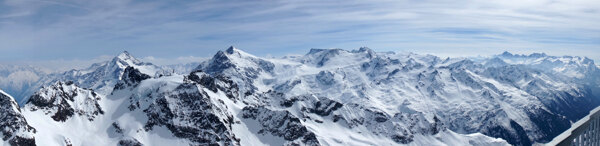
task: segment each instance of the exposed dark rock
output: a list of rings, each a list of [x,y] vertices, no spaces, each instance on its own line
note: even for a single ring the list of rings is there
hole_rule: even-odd
[[[36,133],[36,129],[30,126],[27,122],[23,115],[22,115],[19,107],[12,97],[6,95],[2,92],[0,92],[0,135],[2,135],[2,141],[8,141],[11,146],[35,146],[35,137],[24,137],[24,135],[32,135]]]
[[[309,109],[309,112],[314,113],[321,116],[327,116],[331,114],[331,112],[332,112],[342,107],[343,105],[340,103],[336,101],[325,98],[320,98],[320,100],[315,103],[314,102],[314,107]]]
[[[51,114],[52,120],[63,122],[75,115],[85,116],[90,122],[97,116],[104,113],[98,102],[101,98],[95,92],[90,89],[86,89],[75,86],[72,82],[70,83],[56,82],[55,84],[41,89],[30,97],[25,107],[33,111],[44,110],[46,115]],[[78,106],[74,106],[75,104],[79,104]],[[81,99],[74,99],[79,98]]]
[[[202,70],[198,70],[191,73],[187,76],[186,75],[185,79],[187,82],[191,82],[199,84],[205,87],[214,92],[221,91],[225,92],[228,98],[232,99],[236,99],[237,94],[239,90],[238,85],[233,82],[229,77],[221,75],[212,76],[201,71]],[[249,91],[246,92],[249,93]]]
[[[126,68],[125,69],[122,76],[120,81],[116,84],[114,90],[117,90],[126,88],[128,86],[135,86],[141,82],[142,81],[151,78],[150,76],[140,72],[139,70],[134,68],[130,66]]]
[[[156,99],[147,109],[143,110],[147,115],[149,119],[144,127],[146,131],[152,130],[154,126],[166,126],[176,137],[188,139],[198,145],[213,145],[223,143],[226,145],[239,145],[239,139],[235,137],[231,130],[231,125],[233,122],[233,116],[226,112],[226,108],[221,101],[214,103],[205,92],[198,90],[197,86],[193,84],[182,84],[173,92]]]
[[[272,135],[282,137],[290,142],[290,145],[294,144],[311,145],[321,145],[316,138],[315,134],[311,132],[301,123],[300,119],[296,117],[287,111],[274,111],[261,106],[257,107],[248,107],[250,106],[243,108],[242,113],[243,118],[256,120],[260,123],[262,127],[260,131],[263,132],[268,132]]]
[[[517,123],[511,119],[510,123],[510,127],[494,126],[484,130],[482,133],[486,135],[488,135],[492,137],[501,138],[507,141],[509,144],[521,146],[527,146],[532,144],[531,140],[528,137],[526,133],[522,127]],[[513,129],[515,130],[510,130]]]
[[[33,138],[26,138],[19,136],[15,136],[15,137],[9,140],[9,144],[12,146],[36,146],[35,141],[35,139]]]
[[[119,141],[118,146],[142,146],[144,145],[137,140],[132,138],[129,139],[123,139]]]

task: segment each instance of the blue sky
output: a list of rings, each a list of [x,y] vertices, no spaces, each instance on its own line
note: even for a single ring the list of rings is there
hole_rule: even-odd
[[[504,51],[519,53],[544,52],[551,55],[568,55],[585,56],[600,61],[600,0],[514,0],[492,1],[417,1],[413,0],[385,1],[265,1],[210,1],[184,1],[72,0],[58,1],[36,0],[2,0],[0,6],[0,62],[51,62],[58,63],[76,60],[81,62],[101,60],[125,50],[139,57],[148,57],[156,60],[187,61],[211,56],[217,51],[232,45],[258,56],[280,56],[288,54],[304,54],[311,48],[334,48],[353,49],[366,46],[378,51],[392,51],[426,53],[443,56],[469,56],[499,54]]]

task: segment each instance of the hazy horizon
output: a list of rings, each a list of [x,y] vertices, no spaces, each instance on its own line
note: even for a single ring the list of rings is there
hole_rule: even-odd
[[[122,50],[109,55],[103,55],[87,59],[79,59],[79,58],[68,60],[64,59],[52,60],[28,61],[0,61],[0,65],[27,65],[39,68],[48,73],[55,72],[61,72],[73,69],[84,69],[95,63],[99,63],[109,61],[121,53],[127,51],[129,54],[142,61],[151,63],[162,66],[193,63],[200,63],[211,58],[216,52],[209,54],[205,54],[208,56],[195,56],[191,55],[187,56],[182,56],[171,58],[166,58],[151,56],[139,56],[132,52],[127,50]],[[385,52],[408,53],[414,53],[422,55],[433,55],[442,58],[450,57],[453,58],[466,58],[489,57],[502,54],[504,52],[508,52],[514,55],[529,55],[533,53],[544,53],[550,56],[574,56],[576,55],[571,55],[549,54],[545,52],[527,51],[509,51],[505,50],[490,54],[468,55],[447,54],[437,53],[416,52],[399,50],[391,50],[383,51],[368,47],[376,52]],[[282,55],[275,55],[267,54],[259,55],[249,52],[245,49],[234,46],[238,49],[256,56],[267,58],[280,58],[286,56],[295,56],[307,54],[312,49],[341,49],[349,51],[361,49],[360,47],[354,48],[313,48],[305,49],[305,52],[295,54],[291,53]],[[224,51],[228,47],[224,47],[218,51]],[[596,63],[599,61],[591,58]],[[582,57],[590,58],[586,56],[578,56]]]

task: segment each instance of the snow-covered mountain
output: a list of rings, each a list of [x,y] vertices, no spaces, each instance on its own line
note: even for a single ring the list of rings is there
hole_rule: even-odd
[[[21,125],[29,125],[34,131],[24,134],[38,145],[389,145],[529,145],[537,142],[547,142],[599,104],[598,67],[591,60],[578,57],[555,57],[542,54],[518,55],[507,53],[483,59],[455,58],[440,58],[430,55],[386,53],[379,53],[365,47],[350,51],[339,49],[312,49],[304,56],[288,56],[281,58],[261,58],[231,47],[200,64],[192,72],[180,74],[173,70],[141,62],[125,52],[108,62],[95,64],[86,70],[74,70],[43,79],[43,88],[35,91],[19,112],[17,104],[0,105],[17,109],[14,115],[22,115]]]
[[[34,87],[39,87],[37,88],[29,88],[25,93],[25,95],[31,95],[42,87],[50,85],[58,81],[71,81],[84,88],[90,88],[101,94],[107,94],[111,92],[115,85],[121,78],[125,69],[128,67],[134,67],[144,73],[156,77],[171,74],[172,71],[149,63],[140,61],[125,51],[115,57],[111,60],[106,62],[96,63],[85,69],[77,70],[74,69],[63,73],[59,73],[51,74],[40,79]],[[29,98],[25,98],[20,103],[26,102]]]
[[[36,67],[25,65],[11,65],[5,64],[7,65],[0,64],[0,89],[2,89],[9,94],[16,98],[15,100],[20,101],[24,97],[30,95],[24,95],[27,89],[32,88],[38,89],[40,88],[34,87],[39,80],[48,74],[48,73]]]

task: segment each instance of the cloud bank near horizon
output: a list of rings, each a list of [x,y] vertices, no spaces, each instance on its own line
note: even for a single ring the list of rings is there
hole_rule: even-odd
[[[586,56],[600,61],[600,21],[600,2],[581,0],[525,0],[489,1],[389,1],[385,0],[367,1],[225,1],[210,0],[206,1],[134,1],[122,0],[88,1],[62,0],[58,1],[38,0],[4,0],[0,5],[0,49],[0,61],[88,60],[100,56],[111,56],[125,50],[139,56],[153,56],[159,58],[177,58],[181,56],[193,56],[208,57],[230,45],[236,46],[250,53],[262,56],[270,55],[279,56],[287,54],[304,54],[310,48],[338,48],[351,49],[367,46],[378,51],[393,51],[426,53],[443,56],[472,56],[498,54],[504,51],[526,54],[534,52],[544,52],[550,55],[565,55]]]

